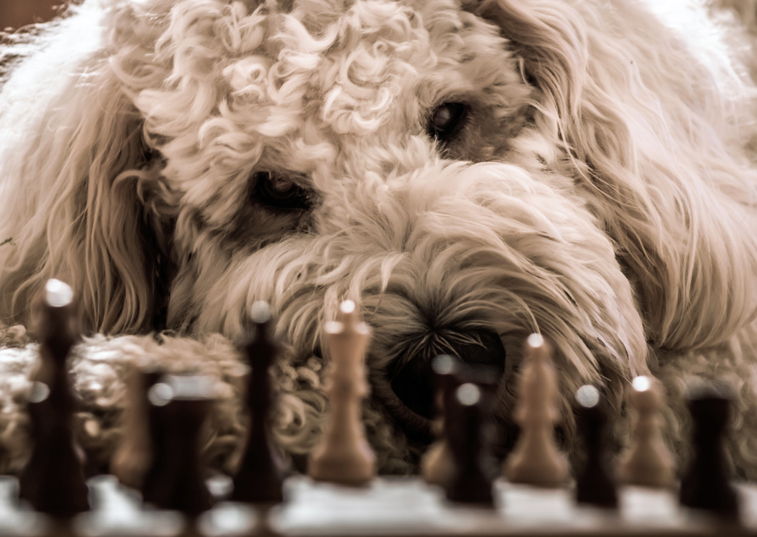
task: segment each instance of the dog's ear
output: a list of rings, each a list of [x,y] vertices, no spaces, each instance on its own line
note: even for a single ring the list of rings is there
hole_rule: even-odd
[[[497,25],[515,53],[522,58],[526,78],[535,88],[539,103],[536,121],[539,131],[563,149],[561,160],[549,164],[559,172],[576,178],[579,191],[617,245],[617,256],[636,288],[651,345],[681,350],[721,343],[756,316],[757,304],[757,176],[742,148],[755,130],[738,117],[755,106],[746,101],[746,84],[712,36],[715,32],[702,15],[684,30],[695,35],[689,43],[646,11],[644,7],[631,2],[602,3],[546,0],[488,0],[463,6]],[[706,41],[707,47],[691,46]]]
[[[151,152],[142,134],[142,120],[122,86],[104,49],[101,22],[105,14],[94,2],[84,4],[71,16],[53,24],[29,45],[28,56],[14,67],[0,92],[0,177],[3,195],[0,201],[0,312],[6,320],[26,323],[32,301],[48,278],[57,277],[71,283],[79,297],[82,320],[87,331],[134,332],[151,328],[161,304],[162,275],[166,265],[164,224],[157,217],[154,192],[159,174]]]

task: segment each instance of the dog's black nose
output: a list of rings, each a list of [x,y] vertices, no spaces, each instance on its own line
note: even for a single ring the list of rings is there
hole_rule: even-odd
[[[392,390],[404,405],[414,413],[430,420],[435,414],[434,393],[435,388],[431,363],[433,356],[428,355],[423,357],[415,356],[397,361],[389,375]],[[456,341],[448,343],[450,348],[445,353],[456,355],[462,362],[475,368],[480,367],[493,377],[489,379],[494,383],[498,382],[504,372],[506,356],[506,352],[500,338],[496,333],[486,330],[477,330],[465,334]]]

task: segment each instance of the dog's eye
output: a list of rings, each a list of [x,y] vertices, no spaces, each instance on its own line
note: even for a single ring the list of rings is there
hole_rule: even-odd
[[[308,192],[293,181],[284,176],[271,172],[259,172],[254,175],[254,194],[255,198],[258,202],[275,209],[292,210],[308,210],[311,204]]]
[[[467,113],[467,108],[465,104],[452,102],[453,103],[445,103],[437,107],[433,112],[429,120],[427,130],[429,135],[441,141],[447,140],[457,133],[462,126]]]

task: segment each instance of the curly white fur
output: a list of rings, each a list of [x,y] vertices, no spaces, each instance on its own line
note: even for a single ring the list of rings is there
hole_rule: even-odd
[[[684,383],[693,376],[731,379],[739,394],[730,450],[739,473],[755,479],[757,380],[757,170],[754,163],[756,116],[750,36],[733,18],[708,6],[681,0],[662,9],[655,2],[552,0],[301,0],[261,3],[218,0],[86,0],[68,16],[0,50],[0,65],[11,66],[0,93],[0,242],[0,312],[7,323],[30,323],[30,305],[48,277],[68,280],[79,294],[84,325],[94,335],[79,348],[74,372],[87,409],[82,415],[84,444],[101,459],[109,458],[119,433],[123,364],[146,352],[178,369],[199,364],[226,381],[229,398],[219,409],[209,449],[216,463],[227,465],[242,430],[230,369],[237,361],[232,341],[242,333],[246,311],[256,299],[270,301],[287,348],[280,364],[282,399],[275,429],[280,443],[292,455],[305,455],[317,440],[327,403],[321,388],[320,327],[344,297],[358,301],[375,331],[368,364],[378,378],[392,362],[445,347],[472,329],[489,329],[503,338],[509,364],[500,387],[500,417],[507,422],[512,404],[512,376],[524,335],[538,330],[554,342],[558,355],[568,448],[574,435],[569,395],[584,382],[604,382],[619,415],[630,377],[651,372],[664,380],[672,397],[668,420],[672,440],[685,456]],[[0,417],[5,468],[23,464],[24,415],[17,409],[34,350],[15,327],[0,361],[4,413]],[[366,403],[366,419],[383,471],[409,470],[412,449],[378,400]],[[309,211],[273,211],[252,194],[251,177],[262,170],[284,174],[311,192],[314,203]],[[463,131],[446,146],[426,134],[427,117],[442,102],[465,102],[470,111]],[[174,331],[156,338],[143,334],[162,328]]]

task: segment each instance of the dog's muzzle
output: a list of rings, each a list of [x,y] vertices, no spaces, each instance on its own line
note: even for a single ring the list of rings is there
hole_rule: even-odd
[[[426,443],[432,442],[434,435],[431,426],[431,420],[436,412],[434,400],[435,384],[431,363],[434,356],[429,352],[422,356],[402,357],[388,367],[386,373],[373,376],[372,381],[374,392],[384,405],[387,411],[410,439]],[[473,370],[479,369],[487,375],[486,381],[495,385],[500,381],[505,370],[506,352],[501,340],[496,333],[486,330],[477,330],[466,335],[465,342],[452,343],[448,353],[457,356],[464,363],[470,365]]]

